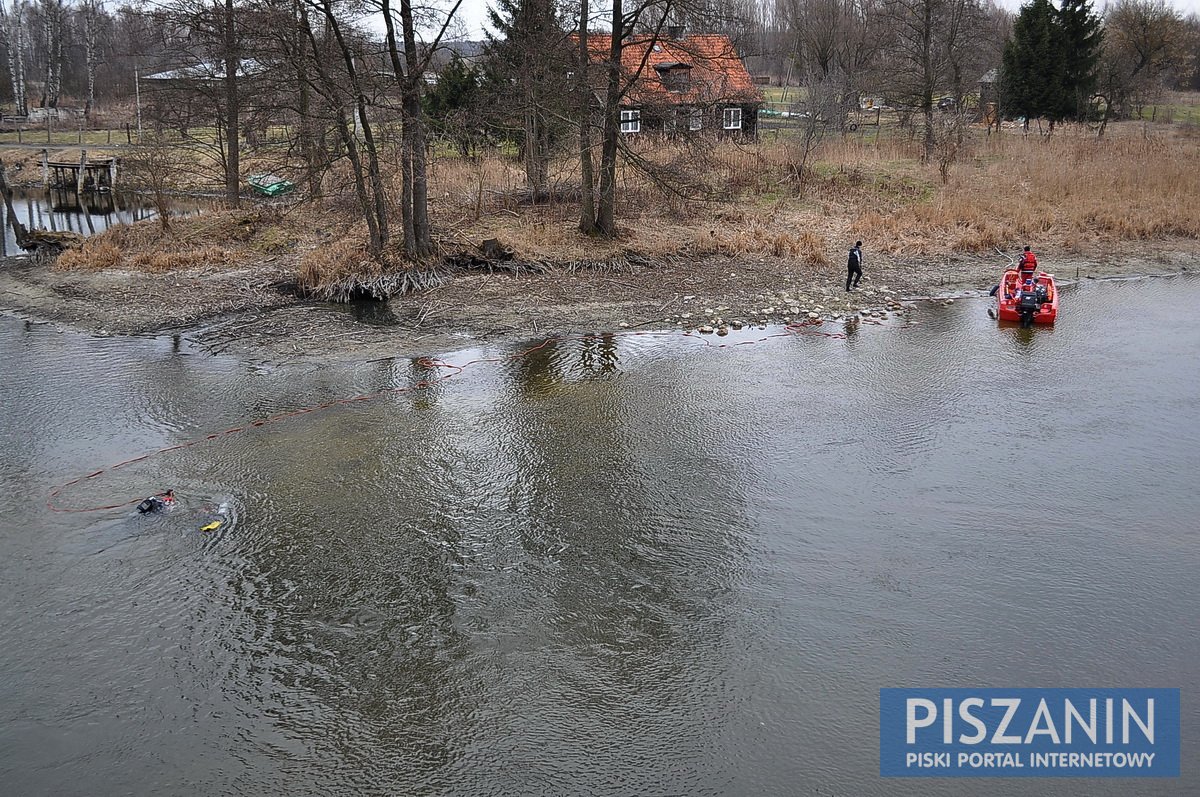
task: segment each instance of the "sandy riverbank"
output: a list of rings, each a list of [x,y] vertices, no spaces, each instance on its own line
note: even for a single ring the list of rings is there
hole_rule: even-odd
[[[335,305],[299,299],[286,288],[295,273],[293,264],[280,259],[242,268],[191,269],[159,274],[111,269],[102,271],[56,270],[35,260],[12,258],[0,262],[0,308],[95,334],[152,334],[180,331],[212,351],[239,352],[267,360],[354,359],[437,352],[473,341],[520,339],[625,328],[698,328],[715,320],[775,323],[814,312],[827,319],[886,307],[888,300],[981,293],[994,283],[1004,262],[998,255],[915,260],[873,256],[868,241],[865,275],[859,290],[846,294],[841,263],[818,269],[788,258],[711,257],[695,260],[671,260],[618,272],[553,270],[543,274],[461,273],[435,289],[371,305]],[[1140,243],[1117,252],[1041,253],[1042,265],[1062,279],[1172,273],[1200,267],[1200,242],[1188,239]]]

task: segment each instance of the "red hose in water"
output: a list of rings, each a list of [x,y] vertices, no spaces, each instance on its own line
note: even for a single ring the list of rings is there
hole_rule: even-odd
[[[383,396],[407,393],[426,389],[460,374],[468,368],[477,364],[511,361],[525,357],[553,343],[595,339],[602,336],[596,333],[548,338],[535,345],[514,353],[474,359],[460,365],[426,357],[417,359],[418,366],[433,369],[447,369],[447,373],[432,379],[423,379],[410,386],[385,389],[371,393],[342,398],[279,413],[238,426],[146,453],[108,466],[55,487],[49,492],[46,507],[56,513],[80,513],[115,509],[140,503],[142,498],[111,504],[74,508],[57,506],[54,501],[63,491],[75,485],[127,466],[168,452],[185,449],[207,442],[305,414],[352,403],[372,400]],[[815,335],[835,339],[845,339],[847,334],[840,332],[826,332],[812,328],[821,325],[820,320],[789,323],[782,332],[771,333],[755,339],[739,341],[735,343],[715,343],[707,337],[691,331],[683,332],[683,336],[699,340],[713,348],[723,349],[762,342],[769,339],[798,334]],[[663,331],[627,331],[605,334],[614,336],[663,335]]]

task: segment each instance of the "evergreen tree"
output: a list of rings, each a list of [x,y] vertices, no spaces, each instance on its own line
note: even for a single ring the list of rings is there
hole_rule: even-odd
[[[1057,16],[1064,56],[1063,89],[1065,105],[1064,116],[1079,121],[1087,120],[1091,111],[1091,99],[1096,90],[1098,65],[1101,54],[1103,31],[1101,20],[1092,10],[1091,3],[1086,0],[1063,0]]]
[[[549,161],[555,141],[564,127],[563,120],[568,117],[567,107],[568,71],[573,61],[561,12],[555,0],[497,0],[488,12],[490,26],[497,33],[488,35],[487,64],[489,93],[497,113],[496,126],[519,133],[520,147],[528,185],[535,195],[547,190]]]
[[[1003,55],[1002,90],[1002,108],[1009,117],[1023,116],[1027,119],[1045,117],[1053,123],[1066,117],[1064,110],[1069,103],[1064,97],[1065,56],[1061,32],[1057,22],[1057,12],[1048,0],[1034,0],[1022,7],[1014,23],[1012,36],[1006,44]]]
[[[423,96],[422,103],[435,133],[454,142],[457,149],[464,158],[469,157],[480,130],[478,107],[480,96],[480,79],[477,71],[455,54],[441,73],[434,87]]]

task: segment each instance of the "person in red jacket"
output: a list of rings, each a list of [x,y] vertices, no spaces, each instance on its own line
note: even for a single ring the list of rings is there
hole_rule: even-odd
[[[1026,245],[1019,261],[1019,266],[1021,273],[1022,280],[1031,279],[1038,268],[1038,262],[1036,256],[1031,250],[1030,246]]]

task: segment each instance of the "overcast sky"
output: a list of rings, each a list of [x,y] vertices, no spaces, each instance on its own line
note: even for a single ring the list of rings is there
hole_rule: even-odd
[[[465,37],[471,39],[481,39],[483,35],[483,28],[488,0],[463,0],[459,12],[459,16],[465,30]],[[1183,15],[1200,14],[1200,0],[1169,0]],[[1023,0],[996,0],[1004,7],[1015,10],[1021,6]],[[1093,0],[1093,7],[1098,10],[1103,8],[1105,0]]]

